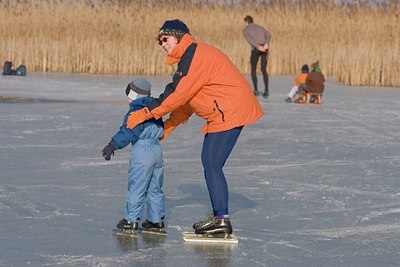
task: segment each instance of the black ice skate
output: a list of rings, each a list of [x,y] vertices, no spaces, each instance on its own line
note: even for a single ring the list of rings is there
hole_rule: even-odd
[[[144,232],[154,233],[161,234],[166,234],[168,233],[164,230],[165,226],[163,221],[156,223],[154,223],[148,220],[146,220],[142,223],[143,231]]]
[[[138,223],[136,222],[132,222],[125,219],[123,219],[117,224],[117,228],[113,230],[114,234],[118,235],[127,236],[135,236],[135,235],[138,230]]]
[[[127,221],[126,219],[122,219],[117,225],[117,228],[121,230],[131,230],[135,231],[138,230],[138,223],[136,222]]]
[[[233,234],[232,226],[229,219],[218,219],[213,215],[206,220],[193,224],[193,228],[195,228],[195,232],[182,232],[184,241],[192,242],[213,243],[226,243],[237,244],[238,242],[237,238]]]
[[[219,219],[213,216],[213,217],[208,220],[203,226],[199,227],[195,230],[195,234],[202,234],[208,236],[208,235],[223,234],[232,234],[232,227],[229,219]]]
[[[213,212],[210,216],[210,217],[205,220],[197,222],[193,224],[193,229],[196,230],[209,225],[213,223],[215,219],[214,213]]]

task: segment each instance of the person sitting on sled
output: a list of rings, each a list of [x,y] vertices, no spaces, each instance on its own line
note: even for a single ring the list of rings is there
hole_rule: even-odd
[[[289,103],[293,101],[294,97],[297,93],[299,93],[299,97],[301,97],[306,86],[306,79],[309,72],[309,68],[307,64],[306,64],[301,67],[301,72],[295,79],[295,87],[294,85],[288,94],[288,96],[285,100],[285,102]]]
[[[138,225],[141,219],[145,199],[147,204],[147,213],[148,219],[142,223],[143,229],[157,229],[161,230],[164,226],[165,209],[164,200],[164,193],[162,190],[164,174],[163,153],[159,140],[164,134],[162,119],[151,119],[138,125],[133,130],[126,127],[128,117],[131,112],[141,109],[150,103],[154,99],[150,97],[151,89],[151,85],[145,78],[137,78],[128,85],[125,92],[129,100],[129,109],[118,132],[112,138],[108,145],[106,145],[102,151],[104,159],[109,161],[115,150],[125,148],[128,144],[132,144],[130,158],[128,176],[128,191],[125,198],[124,217],[117,225],[118,230],[138,230]]]
[[[316,61],[316,62],[312,64],[312,71],[307,75],[306,84],[306,99],[305,103],[323,104],[322,103],[322,95],[324,91],[325,87],[324,85],[325,79],[325,77],[321,71],[320,67],[319,66],[319,61]]]

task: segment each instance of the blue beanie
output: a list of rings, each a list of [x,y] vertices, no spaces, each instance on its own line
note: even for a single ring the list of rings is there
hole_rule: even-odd
[[[305,65],[303,65],[301,69],[301,73],[308,73],[309,71],[309,67],[306,63]]]
[[[174,19],[176,20],[167,20],[160,29],[158,35],[158,36],[165,35],[171,35],[181,37],[187,33],[191,34],[189,29],[186,25],[185,23],[178,19]]]

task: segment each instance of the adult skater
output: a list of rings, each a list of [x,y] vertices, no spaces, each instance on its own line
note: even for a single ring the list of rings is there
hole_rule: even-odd
[[[269,77],[267,71],[268,55],[269,43],[271,39],[271,34],[263,27],[261,25],[255,24],[252,17],[248,15],[244,18],[245,26],[243,30],[243,36],[251,46],[250,65],[251,63],[251,74],[253,85],[255,95],[258,96],[259,92],[258,89],[258,83],[256,69],[259,58],[261,58],[261,72],[262,72],[265,89],[263,95],[264,99],[269,97]]]
[[[224,53],[212,46],[195,40],[191,36],[188,28],[180,19],[166,21],[159,30],[158,35],[159,43],[167,54],[167,65],[178,63],[177,70],[173,76],[171,83],[167,84],[163,93],[152,101],[147,107],[132,113],[128,119],[127,126],[131,128],[140,123],[153,117],[158,119],[167,114],[171,113],[169,119],[164,122],[164,140],[178,125],[186,123],[193,112],[207,121],[201,132],[205,134],[201,156],[205,178],[211,201],[213,212],[212,217],[194,224],[195,234],[232,233],[232,227],[229,216],[228,205],[228,186],[222,169],[238,138],[244,125],[252,123],[260,119],[263,115],[263,111],[252,91],[250,85],[245,78]]]

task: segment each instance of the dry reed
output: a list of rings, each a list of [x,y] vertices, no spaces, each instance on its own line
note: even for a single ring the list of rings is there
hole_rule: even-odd
[[[25,64],[29,71],[146,75],[161,75],[170,74],[173,69],[165,64],[165,54],[156,42],[156,34],[158,29],[166,19],[181,18],[189,27],[196,40],[207,42],[219,48],[227,54],[243,73],[249,73],[249,58],[250,48],[242,36],[243,19],[246,14],[253,15],[255,23],[265,26],[272,34],[268,71],[272,75],[295,75],[303,64],[318,60],[325,75],[334,77],[336,81],[349,85],[400,86],[400,32],[399,1],[392,1],[387,5],[369,5],[363,1],[353,4],[335,4],[331,1],[270,1],[270,3],[258,3],[248,0],[241,4],[212,4],[212,0],[199,3],[180,0],[146,1],[129,1],[125,0],[99,1],[95,5],[89,0],[63,2],[62,0],[0,1],[0,16],[2,20],[0,27],[0,63],[10,59],[15,64]]]

